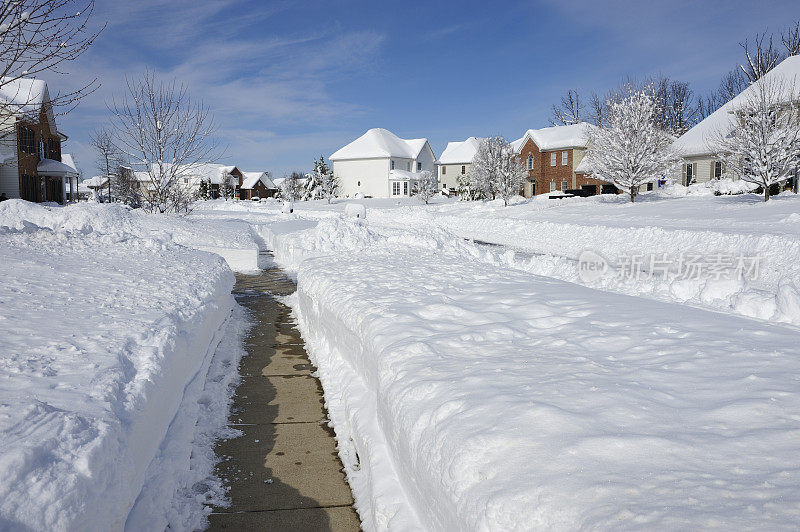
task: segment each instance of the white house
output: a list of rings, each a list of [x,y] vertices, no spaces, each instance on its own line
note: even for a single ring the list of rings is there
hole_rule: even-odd
[[[735,126],[736,117],[734,111],[757,90],[751,85],[688,131],[673,143],[673,147],[684,159],[679,175],[673,176],[685,185],[705,182],[725,176],[725,169],[721,161],[715,157],[714,144],[719,137],[726,134]],[[797,105],[800,99],[797,91],[800,87],[800,56],[791,56],[783,61],[755,83],[780,83],[785,91],[785,103]]]
[[[435,156],[427,139],[402,139],[385,129],[375,128],[369,130],[362,136],[332,154],[329,159],[333,164],[333,174],[339,178],[339,196],[353,197],[359,194],[369,197],[398,197],[410,195],[413,185],[422,171],[435,172]]]
[[[470,137],[464,141],[458,142],[449,142],[438,161],[438,178],[443,190],[448,190],[453,191],[457,188],[459,176],[466,174],[483,139],[478,137]]]

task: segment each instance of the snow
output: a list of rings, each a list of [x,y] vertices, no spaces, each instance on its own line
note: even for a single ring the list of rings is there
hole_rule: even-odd
[[[373,128],[358,138],[337,151],[328,158],[332,161],[339,160],[372,158],[395,157],[416,159],[427,143],[427,139],[402,139],[386,129],[378,128]]]
[[[48,91],[46,83],[42,80],[29,78],[16,78],[0,77],[0,102],[5,105],[14,107],[14,111],[23,113],[38,112],[46,98],[48,100]]]
[[[268,189],[277,189],[277,186],[270,180],[269,175],[265,172],[243,172],[244,177],[242,186],[239,188],[246,189],[253,189],[259,181],[262,181]]]
[[[464,141],[458,142],[449,142],[447,146],[438,161],[441,164],[449,165],[450,164],[467,164],[471,163],[483,139],[478,137],[470,137]]]
[[[394,169],[389,171],[389,180],[417,180],[420,178],[420,174],[413,172],[400,169]]]
[[[46,207],[16,199],[0,203],[0,258],[6,271],[0,293],[4,308],[0,322],[0,529],[92,530],[151,529],[203,527],[203,501],[222,498],[221,485],[200,482],[213,473],[213,456],[201,452],[223,430],[228,407],[228,390],[240,351],[234,350],[219,358],[214,354],[234,305],[230,292],[235,278],[221,257],[179,245],[175,241],[192,239],[177,217],[139,215],[117,205],[84,204],[66,207]],[[199,242],[202,231],[194,230],[192,238]],[[184,228],[173,233],[172,222]]]
[[[738,95],[693,127],[683,135],[673,144],[673,148],[685,157],[714,154],[712,145],[716,137],[725,133],[729,130],[734,119],[733,111],[742,105],[757,89],[756,85],[779,83],[784,93],[785,101],[797,101],[800,96],[800,56],[790,56],[781,62],[754,84],[749,86]]]
[[[229,215],[264,222],[261,233],[278,261],[297,275],[298,291],[290,300],[323,385],[340,452],[365,530],[488,530],[608,528],[792,528],[800,517],[798,431],[800,400],[795,377],[800,367],[797,327],[800,323],[798,196],[783,193],[766,206],[755,195],[674,197],[661,192],[644,194],[637,205],[615,196],[523,201],[507,208],[496,202],[456,202],[440,199],[429,208],[402,201],[361,200],[371,210],[368,222],[340,217],[350,203],[299,202],[290,218],[256,206]],[[618,256],[630,253],[733,252],[761,255],[763,267],[759,279],[740,283],[671,283],[663,279],[581,281],[575,259],[589,247],[618,267]],[[464,239],[482,240],[500,245],[481,245]]]
[[[75,168],[67,164],[54,160],[45,158],[40,160],[37,164],[37,173],[44,175],[58,175],[77,176],[78,174]]]
[[[540,151],[545,151],[580,147],[585,148],[587,144],[589,133],[596,126],[583,122],[577,124],[549,127],[538,129],[531,129],[527,131],[523,137],[510,143],[518,152],[529,138],[536,144]]]

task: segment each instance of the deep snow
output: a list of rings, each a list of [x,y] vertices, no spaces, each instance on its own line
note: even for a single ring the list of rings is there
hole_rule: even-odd
[[[221,257],[175,243],[216,244],[221,233],[237,234],[227,226],[216,224],[215,232],[205,235],[208,226],[177,217],[146,216],[120,207],[87,204],[65,207],[47,207],[16,200],[0,203],[0,260],[4,272],[0,295],[0,476],[0,529],[77,530],[122,530],[127,525],[130,529],[203,526],[203,500],[216,500],[224,495],[221,485],[213,486],[213,456],[206,454],[215,437],[224,433],[230,387],[241,351],[234,346],[214,355],[225,328],[234,332],[247,323],[237,318],[236,327],[227,327],[234,305],[230,292],[235,278]],[[129,518],[129,512],[136,502],[137,511]]]

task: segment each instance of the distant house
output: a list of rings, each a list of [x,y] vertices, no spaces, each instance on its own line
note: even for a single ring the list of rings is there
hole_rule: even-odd
[[[238,193],[243,182],[243,174],[237,167],[211,163],[204,164],[183,165],[177,173],[178,185],[186,188],[191,192],[197,192],[202,181],[208,182],[211,196],[215,198],[219,197],[220,186],[224,179],[228,179],[234,191]],[[136,171],[133,176],[139,181],[142,192],[146,195],[148,190],[152,188],[151,177],[147,171]]]
[[[57,130],[48,88],[44,81],[36,79],[16,79],[0,78],[0,192],[11,198],[20,198],[36,202],[46,201],[62,203],[76,199],[78,173],[71,160],[62,163],[61,144],[68,137]]]
[[[603,182],[590,177],[587,169],[579,167],[587,149],[589,133],[595,126],[582,122],[577,124],[528,130],[523,137],[511,143],[529,174],[523,188],[523,196],[528,197],[539,194],[583,188],[592,188],[597,194],[602,191]]]
[[[339,195],[349,197],[359,195],[383,198],[409,196],[422,171],[434,172],[435,156],[426,138],[402,139],[385,129],[375,128],[369,130],[362,136],[332,154],[329,159],[333,164],[333,173],[339,180]]]
[[[261,198],[272,197],[276,194],[278,188],[271,179],[268,172],[242,172],[243,176],[243,180],[240,189],[240,199],[251,199],[255,197]]]
[[[679,173],[672,176],[684,185],[705,182],[726,176],[723,163],[715,156],[714,146],[716,139],[728,133],[736,124],[735,110],[753,94],[756,89],[754,85],[749,86],[738,95],[711,114],[676,140],[671,146],[684,158]],[[755,83],[782,83],[785,90],[785,104],[796,109],[800,101],[800,97],[797,92],[800,87],[800,56],[791,56],[784,60]]]
[[[447,146],[437,162],[438,170],[438,178],[443,190],[453,192],[457,189],[459,176],[466,174],[483,139],[478,137],[470,137],[464,141],[458,142],[449,142]]]

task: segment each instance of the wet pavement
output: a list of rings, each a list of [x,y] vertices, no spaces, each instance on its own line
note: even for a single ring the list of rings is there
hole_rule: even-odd
[[[295,285],[278,268],[268,268],[259,275],[238,275],[234,293],[238,303],[247,309],[255,323],[245,340],[246,355],[240,363],[241,382],[236,392],[229,424],[244,433],[241,437],[218,442],[215,450],[222,459],[216,473],[227,483],[232,504],[229,508],[214,508],[210,518],[210,530],[313,530],[356,531],[360,529],[359,519],[353,508],[352,494],[345,480],[332,431],[328,426],[321,385],[312,373],[316,370],[307,357],[300,334],[293,324],[289,308],[275,298],[293,293]]]

